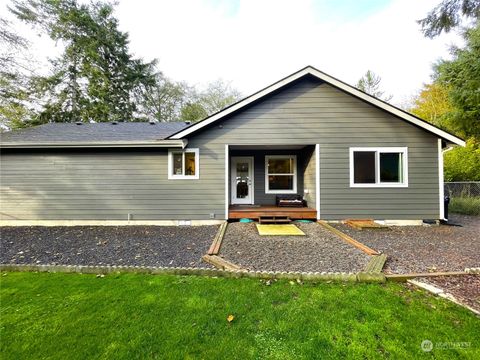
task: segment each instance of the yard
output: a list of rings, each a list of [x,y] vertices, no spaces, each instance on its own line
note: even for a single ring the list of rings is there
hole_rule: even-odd
[[[122,359],[141,358],[258,358],[281,359],[304,358],[430,358],[432,354],[437,359],[476,358],[480,356],[480,320],[468,311],[451,303],[405,285],[395,284],[380,285],[323,283],[317,284],[282,281],[268,283],[259,280],[122,274],[99,277],[92,275],[5,272],[1,278],[1,351],[3,359],[48,358],[61,359],[110,358]],[[433,344],[433,351],[427,354],[420,348],[423,340],[430,340]],[[227,322],[228,315],[234,315],[233,321]]]

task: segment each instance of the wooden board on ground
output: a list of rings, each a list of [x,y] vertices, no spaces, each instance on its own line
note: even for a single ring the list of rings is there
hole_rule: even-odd
[[[387,259],[387,255],[386,254],[382,254],[380,255],[376,255],[372,256],[369,262],[368,262],[364,271],[368,273],[381,273]]]
[[[216,255],[204,255],[202,258],[204,261],[213,265],[219,269],[224,270],[228,270],[233,271],[242,269],[241,267],[222,258]]]
[[[222,242],[226,229],[229,223],[225,221],[220,227],[208,251],[207,252],[208,255],[216,255],[219,253]]]
[[[345,241],[361,250],[369,255],[379,255],[379,252],[376,251],[363,244],[337,229],[327,223],[327,222],[319,220],[320,221],[316,222],[328,230],[332,232],[341,238]]]
[[[456,276],[469,275],[469,274],[463,271],[453,271],[449,272],[445,272],[423,273],[415,273],[395,274],[391,274],[385,275],[387,280],[392,281],[404,282],[410,279],[416,278],[431,277],[452,276]]]
[[[352,219],[350,220],[346,220],[345,223],[346,224],[358,230],[369,229],[385,229],[389,227],[382,225],[381,225],[375,222],[374,220],[370,219]]]
[[[305,233],[294,224],[256,224],[257,229],[260,236],[305,236]]]

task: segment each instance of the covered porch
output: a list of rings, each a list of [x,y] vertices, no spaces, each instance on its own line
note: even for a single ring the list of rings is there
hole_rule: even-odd
[[[318,144],[309,144],[293,145],[226,145],[226,219],[239,219],[243,218],[258,219],[262,217],[282,217],[290,219],[319,219],[319,148]],[[278,202],[283,198],[284,202]]]
[[[229,205],[229,219],[235,220],[243,218],[255,219],[259,219],[262,217],[286,217],[292,219],[316,219],[317,215],[316,209],[308,207],[295,208],[291,207],[282,207],[271,205],[248,206],[246,205]]]

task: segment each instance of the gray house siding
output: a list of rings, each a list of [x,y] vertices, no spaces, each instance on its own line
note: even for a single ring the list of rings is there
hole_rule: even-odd
[[[0,214],[2,220],[127,220],[128,213],[132,214],[134,220],[209,219],[209,213],[217,213],[217,219],[224,217],[224,207],[222,203],[215,207],[209,199],[219,196],[216,186],[215,169],[222,167],[206,150],[201,156],[201,180],[167,180],[167,152],[150,150],[128,151],[116,150],[114,151],[94,151],[19,153],[3,153],[1,161]]]
[[[200,178],[196,180],[167,180],[167,152],[160,150],[129,151],[120,149],[109,151],[3,152],[1,162],[1,215],[2,219],[57,220],[126,220],[128,212],[137,220],[196,219],[209,219],[212,212],[217,220],[225,217],[225,145],[320,145],[320,196],[321,218],[326,219],[359,218],[394,219],[431,219],[439,217],[437,137],[422,130],[318,80],[304,79],[217,124],[208,127],[190,137],[188,147],[200,149]],[[408,146],[409,165],[409,186],[405,188],[349,188],[349,148],[355,146]],[[301,187],[311,188],[309,205],[314,208],[314,169],[309,161]],[[256,187],[255,202],[272,202],[261,190],[260,184]]]
[[[309,145],[320,144],[320,204],[321,218],[329,220],[351,218],[400,219],[438,219],[440,211],[439,204],[437,137],[318,80],[305,79],[284,90],[226,119],[220,124],[213,125],[192,136],[189,146],[206,148],[218,155],[219,165],[224,163],[224,144],[237,145]],[[349,188],[349,147],[408,147],[408,173],[409,186],[405,188]],[[223,165],[214,173],[218,178],[216,185],[219,191],[217,201],[223,204],[224,192]]]

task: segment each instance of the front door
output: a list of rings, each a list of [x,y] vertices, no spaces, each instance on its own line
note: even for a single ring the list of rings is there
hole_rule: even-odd
[[[231,192],[231,204],[253,204],[253,157],[231,157],[231,177],[232,181]]]

